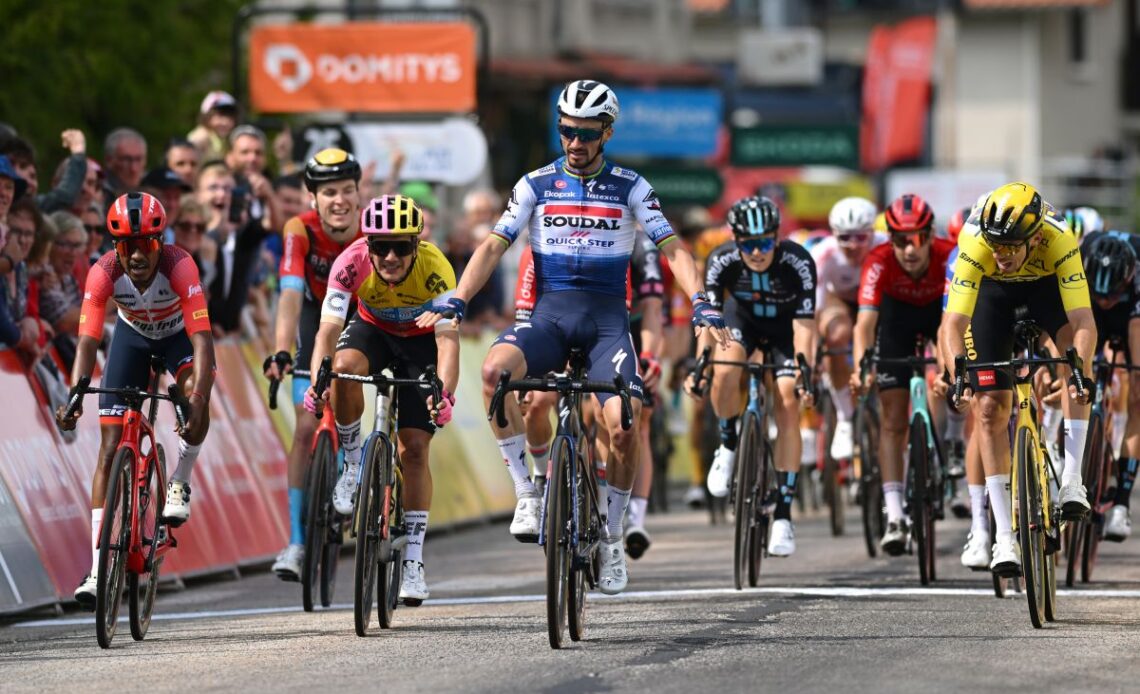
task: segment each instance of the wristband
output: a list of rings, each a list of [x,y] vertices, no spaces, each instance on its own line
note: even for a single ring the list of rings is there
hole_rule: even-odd
[[[692,303],[696,303],[699,301],[703,301],[708,302],[709,300],[706,292],[702,290],[693,294],[690,298]]]

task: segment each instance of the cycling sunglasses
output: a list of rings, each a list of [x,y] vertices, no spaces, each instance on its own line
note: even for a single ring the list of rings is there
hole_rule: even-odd
[[[1003,244],[991,242],[983,236],[983,241],[992,252],[995,257],[1002,258],[1007,258],[1016,255],[1020,249],[1028,244],[1028,239],[1024,241],[1012,244]]]
[[[746,253],[751,253],[755,251],[762,253],[770,252],[774,247],[776,243],[776,235],[768,235],[744,239],[737,239],[736,243],[739,249]]]
[[[582,128],[566,125],[559,125],[558,130],[561,136],[569,141],[573,141],[576,138],[585,143],[594,142],[600,140],[605,129]]]
[[[870,233],[864,232],[856,232],[852,233],[836,234],[835,235],[836,240],[841,243],[862,243],[870,238]]]
[[[368,243],[369,252],[381,258],[386,258],[390,252],[394,252],[397,257],[408,257],[414,253],[416,246],[416,242],[409,240],[388,240],[370,239]]]
[[[909,245],[913,245],[916,247],[920,247],[926,243],[930,235],[930,230],[908,233],[891,233],[891,243],[897,248],[904,249]]]
[[[127,258],[133,255],[136,251],[140,251],[144,254],[149,254],[158,251],[162,245],[162,241],[161,236],[157,235],[144,236],[116,239],[114,245],[117,252],[121,257]]]

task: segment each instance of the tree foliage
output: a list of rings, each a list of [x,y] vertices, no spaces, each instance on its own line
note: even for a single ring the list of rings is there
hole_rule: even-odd
[[[167,141],[174,136],[184,136],[194,125],[200,100],[209,89],[230,89],[231,35],[236,12],[248,0],[50,0],[6,0],[0,4],[3,47],[0,53],[0,121],[9,123],[36,146],[42,187],[64,154],[58,134],[68,127],[80,128],[87,134],[89,155],[101,161],[103,137],[116,127],[129,126],[141,131],[149,142],[148,165],[157,164]]]

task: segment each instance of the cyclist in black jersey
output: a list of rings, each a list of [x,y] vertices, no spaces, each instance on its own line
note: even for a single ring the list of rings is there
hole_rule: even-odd
[[[771,556],[790,556],[796,549],[790,511],[801,463],[802,440],[799,434],[800,403],[795,392],[799,376],[795,368],[795,353],[814,354],[816,268],[809,251],[791,240],[776,240],[780,221],[779,208],[766,197],[740,199],[729,211],[727,219],[735,238],[712,251],[706,262],[706,287],[712,304],[722,310],[733,341],[726,347],[716,346],[713,359],[731,361],[766,361],[787,367],[776,372],[772,412],[779,434],[774,447],[774,459],[780,490],[768,547]],[[710,493],[719,497],[727,496],[731,481],[737,441],[737,421],[745,404],[742,394],[743,368],[717,365],[713,373],[711,400],[720,424],[721,447],[716,452],[707,482]],[[703,338],[701,348],[712,341]],[[810,405],[810,394],[803,399]]]

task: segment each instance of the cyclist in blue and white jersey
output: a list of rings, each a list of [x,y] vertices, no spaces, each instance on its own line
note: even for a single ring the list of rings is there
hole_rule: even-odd
[[[446,314],[461,319],[467,300],[483,286],[503,254],[524,228],[528,229],[540,295],[529,322],[517,323],[499,336],[484,362],[482,371],[484,402],[488,404],[504,368],[517,378],[563,369],[573,346],[586,351],[589,380],[611,381],[617,373],[639,399],[642,392],[637,355],[629,333],[629,315],[626,305],[626,276],[639,224],[668,260],[681,287],[692,296],[694,326],[711,328],[722,343],[728,342],[723,317],[708,302],[693,258],[677,239],[650,184],[634,171],[612,165],[603,156],[604,144],[612,137],[620,106],[612,90],[598,81],[582,80],[568,83],[558,98],[558,126],[564,157],[524,176],[514,187],[507,208],[492,232],[472,256],[455,293],[437,313],[426,312],[416,320],[425,327]],[[637,466],[636,451],[641,402],[634,399],[632,430],[621,430],[619,399],[599,394],[603,421],[609,433],[613,452],[606,468],[608,533],[601,547],[602,563],[599,586],[607,595],[621,592],[628,583],[623,545],[623,523]],[[515,400],[505,399],[508,426],[500,429],[493,420],[491,425],[514,483],[518,502],[510,531],[519,541],[532,542],[538,537],[541,500],[528,473],[523,420]]]

